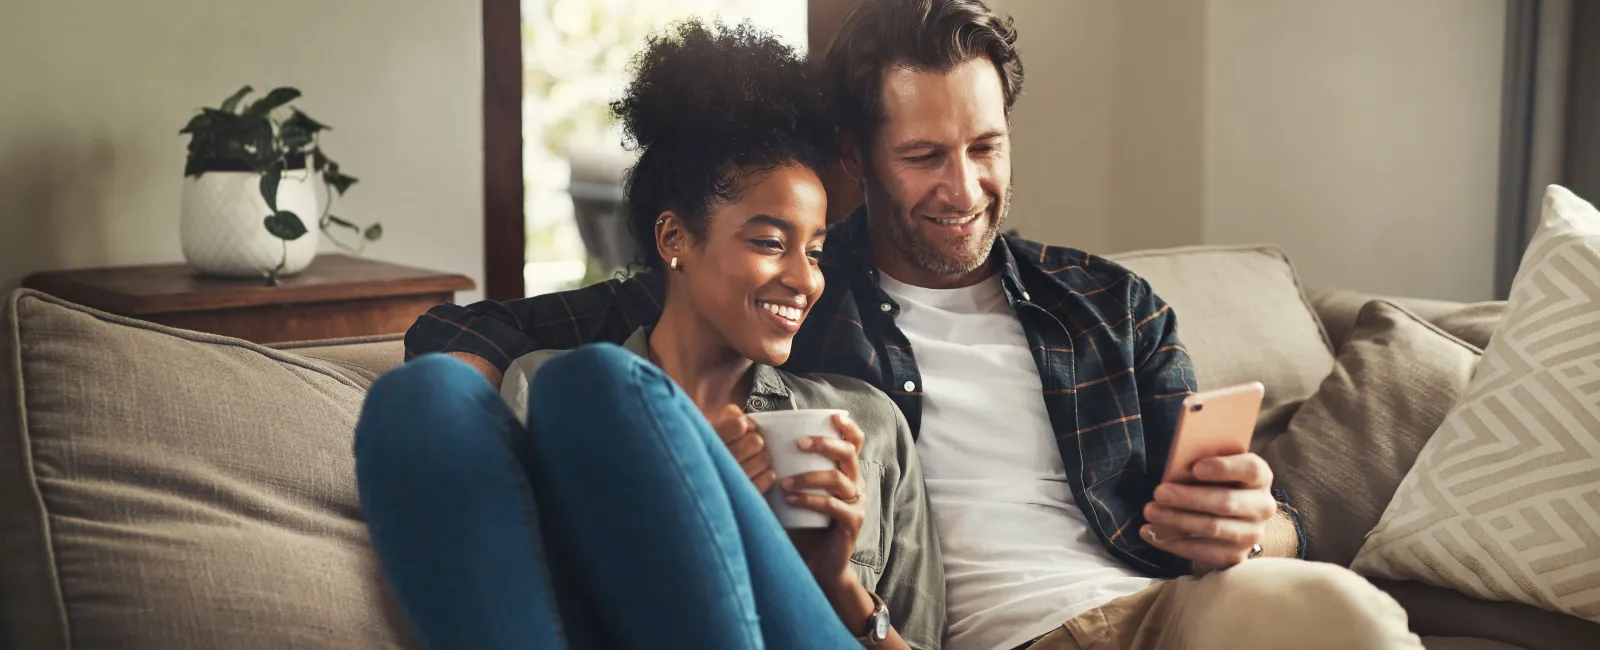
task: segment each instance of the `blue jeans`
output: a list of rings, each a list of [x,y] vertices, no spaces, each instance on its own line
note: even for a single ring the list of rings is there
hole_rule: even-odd
[[[529,427],[521,427],[492,385],[467,364],[441,354],[418,358],[378,379],[369,393],[356,431],[355,454],[360,499],[378,558],[403,611],[425,648],[442,649],[649,648],[858,648],[762,498],[689,398],[658,368],[617,346],[596,343],[560,355],[543,364],[530,387]]]

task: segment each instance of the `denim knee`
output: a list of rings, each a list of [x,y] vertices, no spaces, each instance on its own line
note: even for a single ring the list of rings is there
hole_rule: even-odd
[[[417,358],[384,374],[375,381],[364,402],[356,430],[355,445],[358,451],[378,445],[388,448],[417,446],[427,440],[450,431],[461,430],[464,425],[492,417],[492,412],[485,407],[499,399],[494,389],[480,373],[467,363],[443,354],[429,354]]]
[[[607,342],[584,345],[551,358],[542,365],[529,387],[530,402],[546,405],[557,404],[570,407],[580,406],[593,410],[636,407],[643,392],[656,392],[668,395],[674,385],[667,376],[647,360],[621,347]]]

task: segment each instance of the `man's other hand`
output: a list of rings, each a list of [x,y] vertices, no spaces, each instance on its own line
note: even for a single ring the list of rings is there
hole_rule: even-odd
[[[492,363],[480,356],[466,352],[450,352],[446,354],[469,364],[482,375],[498,390],[503,380],[503,373]]]

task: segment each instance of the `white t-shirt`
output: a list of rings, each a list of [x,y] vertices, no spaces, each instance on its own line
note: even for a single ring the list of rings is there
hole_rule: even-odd
[[[923,467],[930,507],[941,543],[946,576],[948,621],[946,650],[1008,650],[1113,599],[1142,590],[1155,582],[1117,561],[1091,531],[1071,492],[1042,393],[1042,384],[1020,321],[1005,299],[999,275],[966,289],[938,290],[910,286],[883,275],[880,284],[902,308],[896,322],[910,341],[922,379],[923,415],[917,450]]]

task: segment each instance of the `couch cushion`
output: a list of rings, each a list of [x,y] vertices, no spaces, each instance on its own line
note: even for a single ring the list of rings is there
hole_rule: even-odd
[[[1485,601],[1458,592],[1414,582],[1372,579],[1373,584],[1391,595],[1406,610],[1411,630],[1427,639],[1432,635],[1443,637],[1470,637],[1491,640],[1530,650],[1569,650],[1594,647],[1596,639],[1600,639],[1600,624],[1518,603]]]
[[[1299,402],[1313,393],[1333,366],[1333,354],[1321,326],[1303,294],[1296,273],[1283,252],[1272,246],[1225,247],[1212,246],[1126,253],[1110,257],[1146,279],[1158,295],[1171,305],[1178,318],[1178,333],[1190,353],[1201,388],[1213,388],[1260,380],[1267,387],[1261,424],[1257,432],[1257,449],[1283,429]]]
[[[1600,211],[1558,186],[1551,186],[1545,195],[1543,216],[1513,282],[1506,315],[1488,347],[1472,383],[1420,454],[1351,567],[1369,576],[1414,580],[1459,590],[1485,599],[1522,602],[1600,622],[1600,489],[1600,368],[1600,246]]]
[[[12,293],[0,320],[0,479],[0,623],[0,646],[16,650],[244,648],[373,648],[413,646],[383,584],[359,511],[353,474],[352,431],[364,393],[359,383],[328,364],[226,338],[177,330],[100,313],[33,291]]]
[[[1466,637],[1422,637],[1423,645],[1426,650],[1524,650],[1516,646],[1486,639]]]
[[[1495,331],[1505,314],[1507,304],[1503,301],[1491,301],[1465,305],[1429,320],[1445,331],[1481,349],[1487,348]]]
[[[1307,533],[1307,558],[1348,566],[1422,448],[1471,379],[1482,352],[1392,304],[1375,300],[1362,309],[1333,370],[1293,418],[1286,432],[1262,453],[1275,472],[1277,486],[1289,492],[1300,512]]]
[[[1355,326],[1355,322],[1363,307],[1373,300],[1383,298],[1379,296],[1350,290],[1313,288],[1307,291],[1308,301],[1313,307],[1329,338],[1332,349],[1336,352],[1342,349]]]
[[[403,334],[300,342],[271,345],[273,349],[290,351],[298,355],[329,362],[348,372],[364,387],[368,387],[378,376],[402,363],[404,355]]]
[[[1502,301],[1491,301],[1472,304],[1425,299],[1383,296],[1348,290],[1313,289],[1308,291],[1308,297],[1329,336],[1335,351],[1341,349],[1354,326],[1357,315],[1366,304],[1374,300],[1386,300],[1439,327],[1446,332],[1480,349],[1487,347],[1488,341],[1504,312],[1506,304]]]

